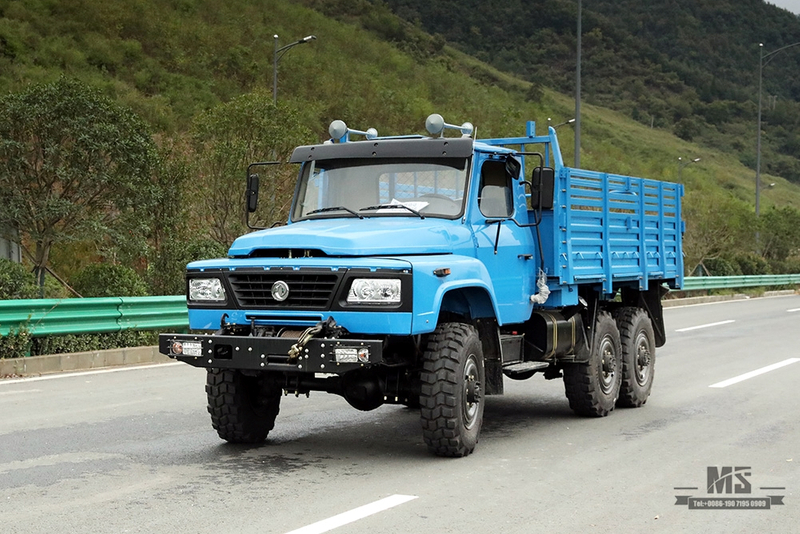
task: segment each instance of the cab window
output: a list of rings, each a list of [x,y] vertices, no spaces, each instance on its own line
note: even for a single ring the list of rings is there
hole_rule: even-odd
[[[503,218],[510,217],[513,213],[513,205],[512,182],[511,178],[505,171],[505,165],[503,161],[489,160],[482,165],[481,173],[478,202],[481,213],[487,217],[498,217]]]

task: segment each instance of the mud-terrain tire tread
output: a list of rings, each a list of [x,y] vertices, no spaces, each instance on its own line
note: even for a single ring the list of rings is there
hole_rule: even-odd
[[[470,426],[464,409],[465,395],[465,373],[468,359],[472,358],[471,366],[478,372],[478,385],[483,389],[485,382],[482,347],[477,331],[470,325],[462,323],[441,323],[429,337],[424,354],[421,375],[420,413],[424,440],[431,452],[439,456],[452,457],[463,457],[472,453],[478,441],[482,422],[484,403],[482,390]]]
[[[598,313],[594,330],[591,354],[587,363],[570,363],[564,364],[563,370],[565,393],[569,401],[570,408],[578,415],[590,417],[605,417],[613,410],[617,400],[621,383],[621,347],[620,336],[616,323],[611,315],[604,310]],[[602,342],[605,337],[612,344],[616,355],[613,383],[608,391],[603,391],[601,374],[602,357],[600,353]]]
[[[618,310],[615,317],[620,333],[622,352],[622,382],[617,406],[624,407],[640,407],[645,404],[650,394],[654,378],[655,352],[655,343],[653,327],[649,317],[645,311],[636,307],[623,307]],[[639,332],[643,332],[649,346],[650,360],[647,377],[644,384],[637,380],[637,363],[638,353],[636,344]]]
[[[231,443],[239,443],[254,444],[263,442],[272,429],[280,408],[281,390],[268,384],[262,376],[247,376],[235,370],[208,368],[206,388],[208,403],[208,411],[211,416],[212,426],[217,432],[220,438]]]

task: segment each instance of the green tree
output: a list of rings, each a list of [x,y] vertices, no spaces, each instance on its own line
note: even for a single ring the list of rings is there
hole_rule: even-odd
[[[683,207],[683,213],[687,221],[687,226],[684,238],[685,267],[687,273],[693,273],[699,265],[711,260],[717,260],[723,257],[732,257],[739,253],[749,251],[753,245],[754,234],[753,213],[745,203],[725,194],[711,194],[706,191],[698,191],[686,196]],[[726,260],[721,262],[734,268],[731,262]],[[715,265],[719,263],[709,262]]]
[[[682,118],[675,124],[674,131],[676,136],[687,141],[692,141],[700,132],[700,128],[696,121],[690,118]]]
[[[776,262],[784,262],[787,258],[800,254],[800,211],[791,207],[786,207],[779,209],[773,208],[762,214],[760,228],[760,240],[759,245],[764,258]]]
[[[203,190],[200,209],[208,221],[212,238],[224,246],[229,246],[235,238],[245,232],[244,211],[245,172],[249,163],[272,160],[285,161],[295,146],[313,141],[310,130],[302,122],[297,109],[280,101],[276,106],[268,93],[257,92],[244,95],[201,114],[193,123],[192,136],[199,166],[198,174]],[[262,173],[259,211],[267,221],[274,222],[285,216],[293,187],[295,168],[272,171],[267,181]]]
[[[197,237],[192,239],[165,242],[152,263],[150,263],[148,275],[151,290],[154,295],[171,295],[184,294],[186,290],[185,274],[187,264],[193,261],[213,258],[224,257],[227,248],[210,238]]]
[[[133,112],[116,104],[87,85],[63,77],[56,82],[31,86],[22,92],[10,94],[0,100],[0,203],[4,208],[0,213],[0,226],[17,227],[23,235],[22,243],[32,243],[33,251],[23,249],[32,260],[39,285],[43,287],[50,249],[55,243],[85,239],[102,240],[107,237],[135,242],[145,238],[146,222],[153,203],[151,175],[155,158],[154,144],[146,126]]]

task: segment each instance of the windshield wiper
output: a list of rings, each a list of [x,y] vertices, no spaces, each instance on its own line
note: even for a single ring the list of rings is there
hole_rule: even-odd
[[[371,211],[385,209],[404,209],[416,215],[421,219],[425,219],[425,216],[418,211],[403,204],[379,204],[381,205],[367,206],[369,207],[360,208],[359,211]]]
[[[343,206],[336,206],[332,207],[327,207],[314,210],[310,211],[305,215],[310,215],[320,213],[335,211],[345,211],[359,218],[360,219],[364,219],[364,217],[355,211],[347,207]]]

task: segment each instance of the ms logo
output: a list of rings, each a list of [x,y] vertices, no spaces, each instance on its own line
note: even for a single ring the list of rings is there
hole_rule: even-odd
[[[751,476],[750,467],[721,467],[709,466],[707,469],[707,490],[708,494],[721,493],[729,494],[733,493],[738,494],[747,494],[751,493],[751,484],[745,477]]]

